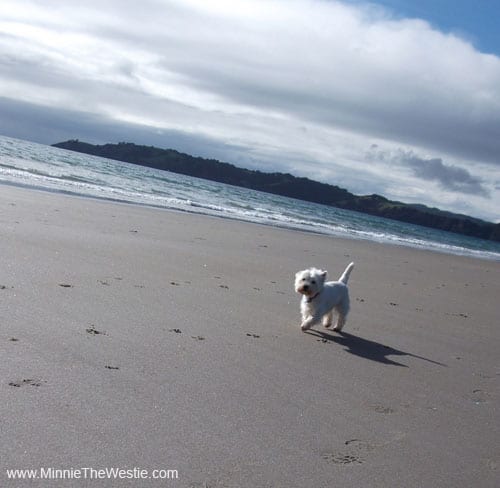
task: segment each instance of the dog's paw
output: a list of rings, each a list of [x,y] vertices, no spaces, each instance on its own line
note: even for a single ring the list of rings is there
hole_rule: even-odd
[[[303,323],[301,326],[301,330],[305,332],[306,331],[310,329],[311,325],[306,323]]]

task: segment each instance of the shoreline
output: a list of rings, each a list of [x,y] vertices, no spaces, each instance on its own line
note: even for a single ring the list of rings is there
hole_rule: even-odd
[[[4,186],[0,195],[0,361],[3,373],[0,410],[4,440],[0,449],[0,477],[8,485],[6,469],[105,468],[177,469],[180,478],[171,484],[183,487],[278,487],[331,486],[384,488],[388,486],[496,487],[500,462],[498,454],[500,390],[498,308],[500,262],[307,233],[213,217]],[[341,335],[318,326],[306,333],[300,332],[299,296],[293,290],[294,273],[310,265],[326,269],[334,280],[351,260],[356,264],[349,281],[352,309]],[[60,480],[28,480],[15,486],[69,486]],[[120,480],[120,486],[138,486],[136,480]],[[102,486],[116,486],[116,480],[102,480]],[[150,478],[143,486],[164,486]]]
[[[182,214],[195,215],[217,218],[244,223],[260,225],[267,227],[308,234],[328,237],[334,239],[342,239],[393,246],[442,254],[496,262],[500,262],[500,253],[487,250],[479,250],[460,246],[446,245],[436,241],[428,240],[419,240],[423,244],[410,243],[410,241],[400,242],[394,240],[382,239],[378,240],[373,237],[364,237],[354,234],[336,234],[309,229],[298,228],[291,225],[254,221],[235,216],[222,215],[183,208],[168,207],[129,200],[114,199],[109,197],[102,197],[69,191],[27,185],[11,182],[0,182],[0,187],[8,187],[63,196],[87,199],[115,204],[123,204],[164,211],[178,212]],[[445,231],[437,230],[451,236],[476,240],[483,243],[483,240]],[[425,231],[437,231],[434,229],[412,224],[416,227],[421,228]],[[192,208],[204,208],[196,205]],[[490,242],[484,239],[485,243]],[[374,217],[379,219],[382,217]]]

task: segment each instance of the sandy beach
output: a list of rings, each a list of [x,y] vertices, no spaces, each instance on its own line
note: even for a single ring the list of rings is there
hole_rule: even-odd
[[[360,241],[339,239],[220,219],[2,186],[0,190],[0,310],[1,418],[0,486],[59,487],[169,486],[199,488],[238,487],[313,487],[495,488],[500,484],[500,328],[500,263]],[[312,265],[328,269],[331,280],[337,278],[351,260],[356,263],[350,279],[352,310],[342,335],[317,326],[305,334],[299,329],[299,298],[293,290],[294,272]],[[94,471],[107,469],[142,470],[147,479],[90,479]],[[38,480],[9,480],[7,469],[34,469]],[[70,479],[40,479],[41,469],[73,470]],[[152,479],[168,471],[178,479]]]

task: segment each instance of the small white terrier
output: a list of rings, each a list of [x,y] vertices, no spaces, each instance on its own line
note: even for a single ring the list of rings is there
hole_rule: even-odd
[[[295,291],[303,295],[301,302],[301,308],[302,319],[301,328],[304,332],[322,320],[322,323],[326,328],[331,327],[334,309],[338,315],[336,324],[333,330],[337,331],[341,331],[345,323],[347,315],[349,311],[349,296],[347,284],[350,275],[355,263],[350,263],[345,270],[338,281],[325,282],[328,271],[324,271],[314,268],[310,268],[296,273],[295,280]]]

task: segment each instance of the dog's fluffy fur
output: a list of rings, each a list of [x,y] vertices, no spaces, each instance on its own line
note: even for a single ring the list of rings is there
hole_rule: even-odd
[[[326,282],[327,271],[311,268],[297,272],[295,278],[295,292],[302,294],[301,307],[302,321],[301,328],[304,332],[322,320],[323,325],[327,328],[331,326],[334,310],[338,315],[337,321],[333,330],[340,331],[344,326],[349,309],[349,294],[347,284],[350,275],[355,263],[350,263],[338,281],[334,281]]]

